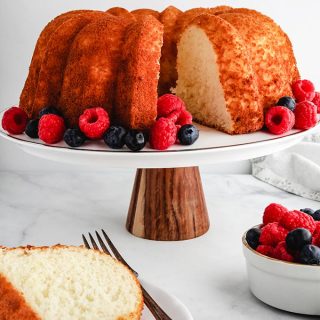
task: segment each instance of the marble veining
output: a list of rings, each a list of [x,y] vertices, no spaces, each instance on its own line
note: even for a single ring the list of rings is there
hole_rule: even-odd
[[[216,175],[205,172],[202,177],[211,223],[210,231],[206,235],[194,240],[173,243],[148,241],[134,237],[126,231],[124,225],[135,171],[107,170],[103,172],[74,172],[70,173],[60,172],[0,172],[0,245],[13,246],[30,244],[37,245],[50,245],[58,243],[81,245],[81,234],[101,228],[106,229],[129,262],[145,278],[180,298],[188,307],[196,320],[225,319],[277,319],[305,319],[305,316],[295,315],[280,311],[261,303],[249,292],[246,275],[245,262],[242,254],[241,239],[243,232],[251,226],[260,222],[263,208],[271,202],[279,202],[290,208],[312,207],[316,208],[320,207],[319,203],[286,193],[247,175]]]

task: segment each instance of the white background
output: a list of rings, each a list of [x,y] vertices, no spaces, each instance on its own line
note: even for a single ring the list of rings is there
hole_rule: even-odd
[[[318,76],[320,71],[320,41],[319,37],[320,23],[319,15],[320,11],[320,1],[314,0],[298,1],[281,0],[257,1],[253,0],[231,1],[148,1],[103,1],[93,0],[89,1],[79,0],[70,0],[66,1],[58,0],[0,0],[0,110],[17,103],[25,80],[35,44],[39,34],[44,26],[57,15],[68,10],[88,8],[92,9],[105,10],[113,6],[121,6],[131,9],[143,7],[148,7],[161,10],[170,5],[174,5],[182,10],[197,6],[210,7],[223,4],[238,7],[246,7],[256,9],[272,17],[288,34],[293,44],[300,71],[302,76],[312,80],[320,89],[320,80]],[[6,142],[0,140],[0,169],[26,170],[30,169],[43,170],[73,170],[72,166],[62,165],[33,158],[24,154]],[[208,168],[209,170],[234,172],[247,171],[249,167],[247,163],[238,164]],[[85,169],[95,170],[94,167]]]

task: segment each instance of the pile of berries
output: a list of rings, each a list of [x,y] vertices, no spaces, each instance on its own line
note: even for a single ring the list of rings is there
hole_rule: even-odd
[[[320,113],[320,93],[315,91],[315,88],[312,82],[308,80],[299,80],[292,84],[292,89],[294,97],[289,97],[287,96],[280,98],[276,105],[268,109],[265,115],[265,125],[270,132],[277,135],[283,134],[294,128],[302,130],[306,130],[314,127],[317,123],[317,113]]]
[[[150,134],[150,146],[155,149],[162,150],[166,149],[175,143],[178,142],[183,145],[191,145],[198,139],[199,135],[198,129],[192,125],[192,116],[186,109],[184,102],[177,96],[170,94],[165,94],[158,99],[157,110],[158,117],[156,122],[151,129]]]
[[[66,124],[64,119],[60,112],[55,108],[50,106],[43,109],[39,112],[39,119],[28,120],[27,114],[23,110],[18,107],[13,107],[5,112],[2,121],[3,128],[11,134],[21,134],[24,132],[33,139],[40,138],[44,143],[51,144],[57,143],[63,140],[71,147],[79,147],[84,144],[86,140],[94,140],[103,139],[106,145],[113,149],[121,149],[125,144],[131,151],[138,151],[144,148],[150,135],[150,146],[155,149],[160,150],[165,150],[175,143],[179,143],[185,145],[191,145],[197,140],[199,133],[196,127],[192,125],[192,116],[186,109],[184,102],[176,96],[171,94],[167,94],[160,97],[157,104],[158,112],[158,116],[157,120],[149,132],[145,132],[136,130],[126,130],[124,127],[110,124],[110,119],[107,111],[101,107],[91,108],[86,109],[79,118],[78,128],[66,128]]]
[[[320,265],[320,210],[315,211],[309,208],[290,211],[280,204],[272,203],[266,207],[263,216],[263,224],[258,227],[250,229],[246,234],[246,241],[252,248],[261,254],[280,260],[312,265]]]

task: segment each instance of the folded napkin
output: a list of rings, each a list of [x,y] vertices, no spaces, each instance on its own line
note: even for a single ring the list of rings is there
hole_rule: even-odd
[[[286,150],[267,156],[258,158],[251,160],[252,166],[252,175],[257,178],[278,188],[297,195],[313,200],[320,201],[320,133],[307,137],[304,141],[297,145]]]

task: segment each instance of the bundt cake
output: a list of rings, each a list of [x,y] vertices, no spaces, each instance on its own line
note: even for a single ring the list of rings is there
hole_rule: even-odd
[[[251,9],[236,9],[226,6],[220,6],[213,8],[195,8],[183,12],[171,6],[160,12],[150,9],[139,9],[131,11],[118,7],[111,8],[104,12],[88,10],[73,11],[60,15],[47,25],[39,37],[31,63],[28,76],[20,98],[20,107],[26,111],[29,117],[35,118],[43,107],[53,105],[62,113],[70,126],[75,126],[83,110],[89,107],[101,106],[108,111],[112,121],[134,129],[149,129],[156,119],[156,106],[157,94],[161,95],[173,91],[184,100],[195,120],[204,124],[232,134],[245,133],[258,130],[263,126],[263,111],[274,104],[280,96],[291,95],[291,83],[300,78],[290,41],[287,36],[273,20]]]
[[[36,320],[79,319],[88,320],[97,319],[116,320],[120,319],[127,320],[140,320],[143,306],[142,292],[138,281],[129,269],[109,256],[94,250],[90,250],[80,247],[59,246],[49,247],[23,247],[11,249],[0,247],[0,319],[7,320]]]

